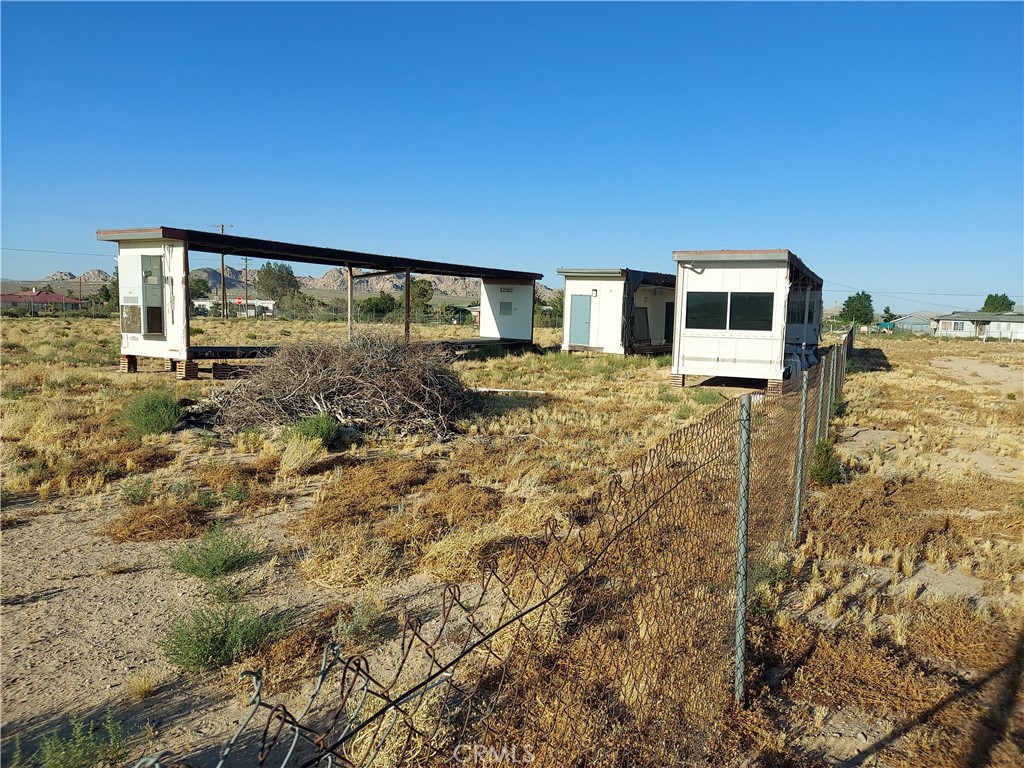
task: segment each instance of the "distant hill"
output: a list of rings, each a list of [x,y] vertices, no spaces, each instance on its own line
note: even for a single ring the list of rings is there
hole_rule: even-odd
[[[79,279],[86,283],[106,283],[111,281],[112,275],[101,269],[91,269],[79,276]]]
[[[475,278],[428,275],[415,275],[420,279],[431,281],[436,296],[441,297],[480,300],[480,280]],[[90,269],[79,276],[67,271],[57,271],[50,275],[36,280],[21,280],[2,278],[3,282],[38,287],[48,283],[58,287],[63,283],[68,289],[79,283],[97,285],[112,281],[112,275],[101,269]],[[356,276],[353,282],[353,291],[362,295],[375,295],[380,292],[399,294],[404,291],[404,277],[400,274],[365,278]],[[296,276],[301,288],[316,291],[346,291],[346,271],[340,268],[332,268],[320,277]],[[226,265],[225,270],[225,285],[227,290],[244,290],[244,271]],[[191,269],[190,275],[204,277],[215,292],[220,290],[221,279],[220,270],[209,267]],[[554,289],[538,284],[537,289],[540,300],[548,300],[555,293]],[[252,270],[249,275],[251,288],[256,284],[256,270]]]

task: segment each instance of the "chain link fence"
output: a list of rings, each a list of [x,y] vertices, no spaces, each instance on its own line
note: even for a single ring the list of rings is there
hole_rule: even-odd
[[[663,440],[559,527],[551,523],[543,536],[525,538],[486,564],[477,583],[444,586],[433,617],[404,619],[400,640],[372,656],[342,657],[336,645],[325,649],[321,670],[305,706],[297,713],[263,700],[259,673],[248,673],[254,687],[248,715],[222,753],[218,766],[424,766],[529,764],[535,766],[670,766],[714,762],[714,736],[733,705],[744,700],[747,613],[798,536],[801,499],[813,441],[827,438],[830,419],[842,388],[849,340],[821,352],[820,363],[775,394],[744,395]],[[139,760],[135,768],[186,766],[161,756]]]

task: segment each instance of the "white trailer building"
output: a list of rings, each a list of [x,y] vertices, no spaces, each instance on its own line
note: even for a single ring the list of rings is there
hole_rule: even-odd
[[[562,350],[592,350],[615,354],[668,354],[671,350],[675,320],[675,275],[628,269],[605,269],[563,268],[557,272],[565,278]]]
[[[275,348],[263,346],[227,347],[198,346],[191,343],[189,321],[189,253],[194,252],[240,256],[277,261],[327,265],[346,268],[348,279],[349,335],[352,331],[352,287],[355,269],[371,270],[357,276],[405,274],[405,334],[409,338],[410,277],[414,273],[477,278],[481,279],[481,333],[487,340],[508,346],[532,343],[534,285],[540,274],[429,261],[264,240],[225,234],[164,227],[97,231],[97,240],[117,242],[121,314],[121,369],[127,371],[136,371],[138,357],[160,358],[183,379],[197,377],[197,360],[229,360],[270,355]]]
[[[781,388],[784,380],[792,378],[799,371],[817,364],[816,352],[820,333],[823,281],[794,254],[784,250],[675,251],[672,256],[677,265],[675,300],[676,328],[672,352],[672,380],[683,387],[687,376],[719,376],[766,380],[770,388]]]

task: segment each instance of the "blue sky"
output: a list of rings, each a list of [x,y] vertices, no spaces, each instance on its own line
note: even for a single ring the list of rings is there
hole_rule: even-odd
[[[29,280],[59,270],[113,269],[113,244],[95,242],[95,229],[164,225],[199,229],[230,222],[234,234],[429,259],[539,271],[557,288],[557,267],[622,266],[671,272],[673,249],[790,248],[826,280],[828,305],[861,288],[896,310],[978,308],[986,293],[1024,294],[1024,6],[1020,3],[682,3],[676,4],[4,3],[2,13],[2,276]]]

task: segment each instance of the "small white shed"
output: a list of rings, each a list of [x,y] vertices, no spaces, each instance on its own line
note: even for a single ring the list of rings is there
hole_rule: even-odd
[[[675,275],[628,269],[604,269],[562,268],[557,273],[565,278],[562,350],[592,350],[616,354],[667,354],[671,349],[675,321],[674,302]]]
[[[823,281],[791,251],[769,250],[675,251],[673,255],[677,268],[675,300],[676,330],[673,347],[672,377],[675,384],[684,385],[686,376],[720,376],[767,380],[769,387],[782,387],[782,382],[801,370],[817,364],[816,352],[820,333]]]

